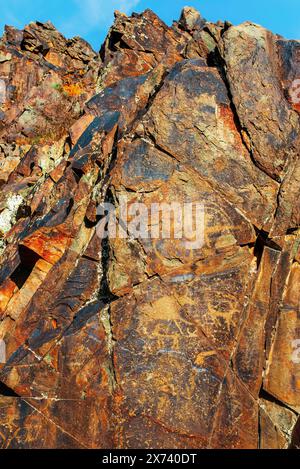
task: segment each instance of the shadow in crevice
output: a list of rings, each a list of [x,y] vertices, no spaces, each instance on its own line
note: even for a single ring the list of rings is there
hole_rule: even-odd
[[[20,261],[19,265],[11,275],[11,279],[16,285],[20,290],[30,275],[33,270],[36,263],[40,258],[38,254],[33,251],[25,246],[20,245],[18,249],[19,253]]]
[[[290,444],[289,449],[300,449],[300,417],[299,417],[293,430]]]
[[[9,387],[1,381],[0,382],[0,396],[13,397],[20,397],[14,390]]]

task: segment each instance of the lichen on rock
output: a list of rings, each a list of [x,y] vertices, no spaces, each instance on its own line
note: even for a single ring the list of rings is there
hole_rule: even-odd
[[[82,38],[65,39],[51,23],[30,23],[22,31],[8,26],[0,42],[0,338],[5,343],[6,361],[0,364],[0,415],[0,448],[278,448],[299,447],[300,381],[300,227],[300,135],[297,84],[300,61],[300,42],[287,40],[249,21],[237,26],[227,22],[210,23],[193,8],[185,7],[179,20],[168,26],[151,10],[126,16],[119,11],[98,54]],[[201,202],[205,208],[203,244],[189,250],[184,237],[99,237],[105,218],[98,208],[111,204],[116,222],[122,219],[122,200],[141,205],[148,214],[152,208]],[[156,219],[146,227],[157,228],[160,222]]]

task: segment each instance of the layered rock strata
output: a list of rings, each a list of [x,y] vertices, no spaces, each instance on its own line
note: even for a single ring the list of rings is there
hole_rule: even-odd
[[[7,26],[0,44],[0,185],[0,338],[5,357],[0,367],[0,439],[2,448],[283,448],[299,446],[300,380],[300,196],[299,128],[300,96],[300,41],[289,41],[250,22],[235,26],[227,22],[210,23],[192,8],[184,8],[179,21],[168,27],[150,10],[129,17],[119,12],[98,55],[82,38],[66,39],[49,23],[31,23],[22,31]],[[205,209],[204,246],[187,250],[185,239],[99,237],[99,205],[107,201],[114,205],[118,219],[123,199],[132,203],[159,204],[202,202]]]

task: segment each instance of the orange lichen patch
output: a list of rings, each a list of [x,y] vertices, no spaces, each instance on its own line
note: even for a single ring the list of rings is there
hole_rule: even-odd
[[[232,111],[229,106],[228,106],[221,104],[218,107],[218,112],[219,118],[223,121],[225,126],[232,131],[233,135],[240,140],[239,135],[236,130],[236,124],[234,120],[234,116]]]
[[[57,327],[57,320],[56,319],[52,319],[51,324],[52,322],[52,326],[55,330]]]
[[[288,98],[288,101],[292,108],[298,112],[300,112],[300,102],[298,102],[300,99],[300,95],[299,93],[297,97],[296,95],[293,99],[290,95]]]
[[[84,91],[84,90],[80,84],[78,83],[72,83],[70,84],[66,84],[62,87],[64,92],[69,96],[73,97],[81,95]]]
[[[60,135],[60,131],[57,135],[59,136],[57,137],[56,138],[56,134],[53,133],[45,134],[42,136],[37,135],[33,137],[34,136],[22,137],[17,137],[15,141],[17,145],[23,146],[28,145],[30,149],[31,144],[32,145],[45,145],[53,143],[53,140],[57,138],[58,139]]]
[[[114,400],[117,405],[119,405],[124,401],[124,397],[120,392],[116,392]]]
[[[247,135],[244,131],[241,131],[243,137],[243,141],[240,135],[240,132],[237,131],[237,123],[235,122],[234,115],[230,107],[221,103],[219,104],[217,109],[218,111],[218,118],[222,123],[224,127],[224,130],[228,130],[225,132],[226,140],[231,141],[236,149],[241,149],[244,143],[247,147],[249,150],[251,148],[251,144]],[[229,130],[229,135],[228,133]]]
[[[294,104],[293,107],[297,112],[300,112],[300,103],[298,104]]]
[[[17,289],[16,285],[12,280],[8,278],[4,282],[1,287],[0,292],[0,316],[2,312],[3,313],[8,303]]]
[[[16,145],[22,146],[24,145],[28,145],[29,138],[19,137],[17,137],[15,141]]]
[[[226,105],[219,104],[218,109],[219,116],[223,121],[228,128],[235,132],[236,130],[236,125],[234,121],[234,117],[232,112],[230,108]]]

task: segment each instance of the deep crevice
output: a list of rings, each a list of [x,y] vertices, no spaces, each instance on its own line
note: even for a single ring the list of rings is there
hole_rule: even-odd
[[[170,152],[161,146],[157,143],[155,137],[149,132],[147,132],[146,136],[153,144],[156,149],[167,155],[173,159],[174,159],[177,161],[178,161],[174,155]]]
[[[73,148],[72,139],[71,141],[71,137],[72,136],[68,135],[65,140],[64,145],[64,153],[62,154],[67,155],[68,155],[72,149]],[[70,150],[66,152],[66,148],[67,144],[69,146]]]
[[[261,449],[262,443],[262,437],[261,420],[261,410],[259,407],[258,416],[258,441],[257,439],[258,443],[258,449]]]
[[[282,248],[271,238],[269,238],[269,232],[263,231],[265,230],[260,230],[256,227],[254,227],[256,232],[257,238],[254,247],[254,256],[256,257],[257,261],[257,269],[260,265],[261,260],[264,250],[264,248],[267,247],[276,251],[281,252]]]
[[[13,397],[20,397],[13,389],[9,387],[4,383],[1,380],[0,382],[0,396]]]
[[[292,432],[291,441],[291,442],[288,449],[300,449],[300,417],[299,417],[296,423]]]
[[[74,205],[74,199],[71,197],[69,201],[69,203],[66,209],[66,215],[67,217],[70,213]]]
[[[27,247],[22,245],[20,245],[18,249],[20,260],[20,262],[18,266],[15,270],[10,277],[12,281],[16,284],[20,290],[30,275],[34,268],[36,263],[40,258],[38,254]]]
[[[147,113],[160,90],[163,87],[165,80],[169,73],[170,72],[166,70],[163,74],[159,83],[155,86],[154,87],[151,94],[150,95],[146,105],[143,109],[139,111],[135,120],[135,122],[137,121],[141,121],[142,117]]]
[[[86,215],[84,218],[84,224],[86,228],[91,229],[95,227],[97,225],[101,218],[100,216],[96,216],[96,220],[94,221],[90,220]],[[83,255],[82,257],[84,257]]]
[[[84,172],[80,169],[73,166],[71,167],[73,168],[71,168],[74,174],[76,181],[76,183],[78,183],[84,174]]]
[[[251,160],[255,167],[256,167],[271,179],[279,183],[281,182],[281,178],[277,176],[270,175],[260,164],[254,157],[252,149],[247,145],[243,132],[247,135],[250,141],[252,141],[247,128],[243,126],[240,120],[236,107],[234,103],[233,98],[231,91],[230,86],[226,73],[226,65],[225,61],[221,55],[219,50],[217,46],[208,56],[207,61],[208,66],[216,68],[221,78],[224,83],[226,88],[231,110],[233,115],[235,125],[238,132],[241,138],[243,144],[248,153]]]
[[[293,228],[288,228],[286,231],[286,235],[288,235],[296,233],[299,229],[299,227],[291,227]]]
[[[21,205],[18,209],[16,215],[16,221],[20,220],[22,218],[26,218],[31,216],[31,207],[27,205]]]
[[[108,237],[103,237],[101,241],[101,278],[99,287],[98,298],[103,304],[103,307],[101,315],[101,320],[104,326],[109,357],[108,366],[109,375],[111,379],[112,390],[114,390],[117,385],[116,375],[114,363],[114,350],[113,352],[114,343],[110,311],[110,303],[111,303],[119,298],[111,292],[108,280],[108,273],[110,257],[110,245]],[[102,203],[109,203],[115,206],[115,200],[111,189],[109,186],[111,172],[116,165],[118,153],[117,148],[119,141],[119,134],[118,129],[115,131],[113,147],[107,169],[104,174],[101,192],[102,192]],[[102,218],[107,216],[107,213],[102,216],[97,215],[97,224]],[[107,229],[107,222],[104,228]]]
[[[99,290],[99,299],[103,301],[106,305],[117,299],[117,296],[112,293],[109,287],[108,280],[108,272],[110,255],[110,246],[108,237],[103,237],[101,244],[101,257],[102,277]],[[104,198],[104,203],[109,203],[115,206],[113,195],[109,187]],[[107,225],[106,223],[105,229],[107,229]]]
[[[296,411],[292,408],[269,393],[262,388],[260,391],[259,395],[259,399],[260,398],[275,404],[285,409],[290,411],[296,415],[298,415]]]
[[[108,47],[110,51],[115,52],[119,50],[120,48],[123,49],[127,49],[131,50],[132,49],[123,39],[124,33],[116,30],[111,30],[111,32],[108,39]]]

